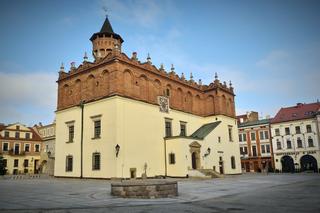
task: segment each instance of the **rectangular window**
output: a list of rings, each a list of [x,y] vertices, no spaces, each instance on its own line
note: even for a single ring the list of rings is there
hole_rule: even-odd
[[[9,131],[5,131],[5,138],[9,138]]]
[[[19,161],[18,159],[14,159],[14,167],[18,167]]]
[[[296,126],[295,128],[296,134],[300,134],[301,133],[300,126]]]
[[[74,125],[71,125],[68,127],[69,131],[69,141],[67,142],[73,142],[74,138]]]
[[[252,150],[253,156],[257,156],[257,153],[256,146],[252,146]]]
[[[275,134],[276,136],[280,136],[280,131],[277,127],[277,129],[275,129]]]
[[[73,168],[73,157],[69,155],[69,156],[66,157],[66,172],[72,172]]]
[[[239,142],[242,142],[242,134],[239,134]]]
[[[292,147],[291,141],[289,140],[287,140],[287,149],[291,149]]]
[[[269,153],[270,153],[270,145],[268,143],[266,146],[266,152]]]
[[[264,145],[261,145],[261,152],[264,153],[266,152],[265,147]]]
[[[251,140],[254,141],[256,140],[256,136],[255,132],[251,132]]]
[[[247,154],[248,154],[248,150],[247,147],[244,147],[244,153]]]
[[[14,147],[14,154],[16,154],[16,155],[20,153],[20,145],[19,144],[15,144]]]
[[[3,167],[7,167],[7,159],[3,159]]]
[[[101,132],[101,120],[95,120],[94,123],[94,138],[100,138]]]
[[[172,132],[171,123],[172,125],[171,121],[166,120],[165,123],[165,136],[167,137],[171,137],[172,136]]]
[[[174,153],[170,153],[169,156],[169,164],[175,164],[175,154]]]
[[[30,139],[30,133],[26,133],[25,137],[27,138],[25,139]]]
[[[101,157],[100,153],[93,153],[92,162],[92,170],[100,170],[100,163]]]
[[[280,150],[281,148],[281,142],[279,141],[277,141],[277,150]]]
[[[40,146],[41,145],[37,144],[35,146],[35,152],[40,152]]]
[[[243,140],[245,143],[246,139],[246,133],[244,133],[243,136]]]
[[[290,128],[288,127],[285,128],[285,133],[286,135],[290,135]]]
[[[233,142],[232,131],[232,126],[228,126],[228,127],[229,141],[232,142]]]
[[[231,167],[232,169],[236,169],[236,165],[235,158],[233,155],[231,158]]]
[[[20,138],[20,132],[15,132],[15,138],[18,139]]]
[[[243,147],[240,147],[240,154],[243,155],[244,153]]]
[[[180,136],[186,136],[186,123],[184,122],[180,122]]]
[[[264,133],[265,137],[265,139],[269,139],[269,132],[268,131],[264,131],[265,135]]]
[[[30,152],[30,144],[25,144],[24,151],[26,152]]]
[[[312,131],[311,125],[306,125],[306,127],[307,133],[311,133]]]
[[[262,131],[258,132],[260,133],[260,140],[264,140],[265,139],[264,136],[264,132]]]
[[[29,166],[29,162],[28,159],[25,159],[23,165],[24,167],[28,167]]]
[[[9,149],[9,143],[3,143],[3,151],[8,151]]]

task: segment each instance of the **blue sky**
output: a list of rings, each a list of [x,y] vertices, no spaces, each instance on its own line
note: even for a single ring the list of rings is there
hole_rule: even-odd
[[[93,33],[99,31],[103,23],[105,15],[102,6],[107,6],[110,21],[115,32],[121,35],[124,40],[123,51],[129,56],[136,51],[140,60],[145,61],[149,52],[156,67],[163,63],[168,71],[173,63],[177,74],[183,72],[187,78],[192,71],[195,80],[201,78],[204,83],[208,84],[213,81],[214,72],[217,72],[221,81],[232,81],[235,88],[236,98],[236,108],[238,114],[253,110],[259,112],[261,116],[274,115],[281,107],[293,105],[299,102],[316,102],[320,95],[320,1],[286,0],[279,1],[263,0],[228,0],[221,1],[209,0],[190,1],[148,0],[98,0],[92,1],[2,0],[0,10],[0,122],[8,123],[21,122],[30,125],[40,122],[48,123],[53,120],[56,107],[56,81],[60,63],[64,62],[68,70],[72,61],[79,65],[85,51],[91,54],[91,43],[89,39]]]

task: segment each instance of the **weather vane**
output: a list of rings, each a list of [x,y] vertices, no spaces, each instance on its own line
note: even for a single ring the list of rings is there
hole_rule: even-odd
[[[102,6],[104,7],[102,8],[105,13],[106,17],[108,17],[108,8],[106,6]]]

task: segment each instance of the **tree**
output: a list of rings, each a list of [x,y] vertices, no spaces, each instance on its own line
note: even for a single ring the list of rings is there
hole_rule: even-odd
[[[0,156],[0,175],[5,175],[6,173],[6,169],[5,168],[3,156]]]

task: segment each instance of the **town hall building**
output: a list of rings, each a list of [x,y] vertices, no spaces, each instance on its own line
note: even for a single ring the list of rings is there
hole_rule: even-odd
[[[93,34],[90,39],[93,45],[92,53],[95,61],[90,62],[85,54],[83,64],[77,67],[73,63],[69,71],[64,71],[64,65],[60,69],[58,82],[58,99],[56,117],[55,177],[103,178],[130,178],[166,176],[177,177],[200,176],[208,171],[219,174],[240,174],[241,170],[237,123],[235,112],[234,90],[231,84],[221,83],[216,75],[212,83],[204,85],[200,82],[195,82],[192,77],[188,80],[183,76],[178,76],[172,67],[170,72],[166,72],[162,65],[159,69],[153,65],[149,56],[146,62],[140,62],[135,51],[130,58],[120,50],[124,41],[120,35],[114,32],[107,17],[100,31]]]

